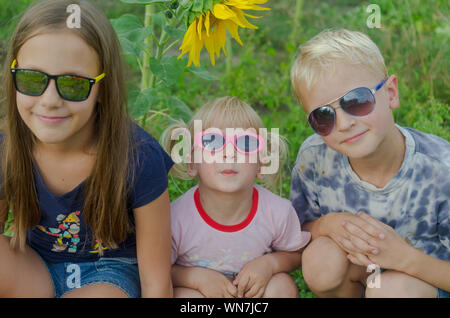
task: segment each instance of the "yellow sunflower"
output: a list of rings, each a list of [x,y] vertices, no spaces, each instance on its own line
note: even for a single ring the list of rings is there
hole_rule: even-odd
[[[222,49],[225,55],[226,31],[227,30],[234,39],[241,45],[243,44],[239,37],[238,31],[239,27],[255,29],[259,28],[247,21],[246,17],[255,18],[260,18],[246,13],[242,10],[271,10],[257,5],[264,4],[269,0],[227,0],[223,2],[213,5],[212,9],[202,13],[190,24],[184,36],[182,44],[180,48],[182,52],[178,58],[189,52],[188,68],[193,62],[196,66],[200,66],[200,54],[204,45],[210,56],[212,65],[215,65],[215,55],[219,57]]]

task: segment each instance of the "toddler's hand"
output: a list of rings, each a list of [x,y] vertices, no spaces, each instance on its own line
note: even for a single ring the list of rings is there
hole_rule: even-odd
[[[242,298],[242,297],[249,298],[260,298],[264,295],[265,289],[269,281],[273,275],[272,271],[270,267],[264,259],[264,255],[251,261],[244,266],[237,276],[233,283],[237,288],[237,297]]]
[[[228,278],[220,272],[210,269],[202,268],[202,272],[199,276],[199,280],[197,289],[207,298],[232,298],[237,297],[237,288],[233,285],[232,280]]]

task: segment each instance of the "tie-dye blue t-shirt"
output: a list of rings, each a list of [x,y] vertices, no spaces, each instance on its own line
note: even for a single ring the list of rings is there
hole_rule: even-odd
[[[368,182],[362,181],[352,169],[346,156],[333,150],[326,145],[320,136],[316,134],[307,138],[300,148],[292,175],[292,180],[290,198],[302,224],[315,220],[328,213],[342,211],[354,213],[364,211],[395,229],[399,235],[416,248],[423,249],[425,253],[445,260],[450,260],[450,226],[449,222],[450,198],[450,143],[444,139],[412,129],[397,126],[405,137],[406,147],[404,159],[399,172],[382,188],[378,188]]]

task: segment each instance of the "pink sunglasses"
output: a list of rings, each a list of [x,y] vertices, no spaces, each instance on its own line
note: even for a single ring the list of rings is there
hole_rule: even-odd
[[[264,147],[265,143],[264,139],[260,136],[256,134],[246,132],[241,134],[234,135],[229,137],[221,132],[217,131],[209,131],[207,130],[196,134],[194,140],[194,144],[200,146],[204,150],[211,152],[219,151],[225,148],[226,144],[231,141],[236,149],[241,153],[246,154],[252,154],[260,151]]]

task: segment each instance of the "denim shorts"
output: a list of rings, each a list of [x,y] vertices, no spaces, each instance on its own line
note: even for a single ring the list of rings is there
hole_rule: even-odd
[[[105,257],[93,262],[83,262],[75,263],[71,262],[63,263],[49,263],[44,261],[51,276],[54,288],[55,297],[59,298],[73,290],[88,285],[102,283],[112,285],[119,288],[130,298],[139,298],[141,295],[140,281],[138,267],[136,258],[126,258],[122,257],[110,258]]]
[[[450,292],[448,291],[447,291],[437,288],[438,294],[437,298],[450,298]]]

